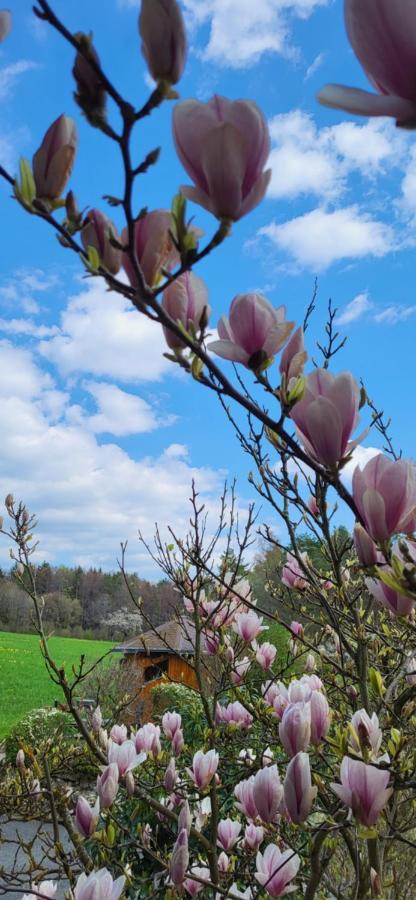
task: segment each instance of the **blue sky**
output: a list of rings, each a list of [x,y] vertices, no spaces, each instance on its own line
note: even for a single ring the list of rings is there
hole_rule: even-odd
[[[314,95],[328,80],[366,87],[366,80],[345,39],[341,0],[183,0],[191,40],[188,66],[180,87],[181,96],[207,100],[214,94],[257,100],[270,122],[273,178],[267,199],[248,217],[235,226],[231,238],[197,270],[209,285],[213,327],[236,293],[259,289],[276,305],[286,304],[289,319],[300,321],[318,275],[319,306],[307,339],[311,353],[322,331],[329,296],[339,309],[339,328],[349,341],[335,369],[350,369],[365,380],[370,395],[393,414],[393,430],[398,444],[410,456],[416,427],[411,413],[416,313],[414,293],[416,193],[416,147],[414,135],[398,131],[390,120],[360,120],[318,107]],[[83,279],[79,266],[46,226],[27,215],[10,199],[8,185],[1,183],[0,202],[3,225],[0,265],[0,343],[2,431],[0,491],[22,497],[39,516],[40,556],[51,561],[114,566],[119,541],[130,538],[130,566],[153,578],[156,573],[135,539],[138,527],[149,537],[155,520],[185,530],[190,481],[194,477],[214,517],[223,478],[237,476],[242,511],[251,497],[246,478],[249,467],[217,402],[164,360],[162,334],[96,281]],[[31,0],[9,0],[15,27],[0,49],[0,160],[14,174],[20,156],[31,157],[49,124],[63,111],[76,119],[79,131],[79,150],[71,182],[81,207],[98,206],[106,210],[102,195],[120,193],[121,174],[114,146],[86,125],[72,99],[72,51],[31,14]],[[121,91],[138,107],[149,93],[149,80],[140,54],[137,24],[138,0],[57,0],[54,7],[72,31],[91,31],[104,67]],[[134,145],[138,163],[154,146],[163,146],[160,164],[137,184],[136,207],[168,207],[179,185],[187,180],[173,149],[171,134],[172,104],[167,104],[137,131]],[[213,218],[195,206],[195,219],[209,237],[216,225]],[[0,546],[0,563],[7,562],[6,542]],[[378,446],[373,433],[365,446]]]

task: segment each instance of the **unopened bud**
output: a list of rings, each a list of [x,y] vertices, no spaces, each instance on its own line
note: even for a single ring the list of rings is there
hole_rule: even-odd
[[[25,767],[25,755],[23,749],[19,749],[16,756],[16,767],[20,769]]]
[[[92,43],[92,35],[77,33],[76,38],[81,51],[76,54],[73,72],[77,87],[75,99],[91,124],[95,125],[105,117],[106,94],[100,76],[90,64],[89,59],[99,66],[100,62],[98,55]]]
[[[12,494],[8,494],[5,499],[5,505],[8,510],[10,510],[13,506],[14,502],[14,498]]]
[[[127,792],[129,797],[133,797],[135,792],[135,782],[133,773],[130,771],[126,773],[125,779],[125,783]]]
[[[380,875],[374,868],[371,868],[370,876],[371,884],[371,889],[372,897],[378,897],[382,895],[383,887]]]

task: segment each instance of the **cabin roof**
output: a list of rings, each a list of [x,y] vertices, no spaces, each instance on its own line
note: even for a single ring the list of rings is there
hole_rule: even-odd
[[[183,618],[179,620],[171,620],[137,636],[113,648],[113,652],[128,654],[139,654],[148,656],[155,655],[192,655],[194,651],[195,626],[189,619]]]

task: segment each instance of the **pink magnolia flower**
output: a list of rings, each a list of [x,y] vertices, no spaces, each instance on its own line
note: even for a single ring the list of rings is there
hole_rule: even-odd
[[[308,587],[308,583],[305,572],[296,558],[292,554],[287,553],[285,565],[283,567],[281,575],[282,583],[287,587],[293,589],[303,590]],[[306,567],[309,561],[308,558],[307,553],[302,553],[301,557]],[[292,625],[296,625],[299,623],[292,623],[291,628],[292,630]],[[296,631],[293,632],[296,637]]]
[[[357,466],[354,471],[352,485],[354,501],[364,522],[366,530],[373,540],[383,542],[395,533],[406,532],[407,521],[414,515],[416,508],[416,468],[412,462],[404,460],[393,461],[380,453],[369,461],[362,470]]]
[[[233,623],[232,628],[245,643],[250,643],[257,638],[261,631],[265,630],[267,627],[262,625],[263,619],[258,616],[252,609],[249,612],[239,613],[236,617]]]
[[[271,844],[267,846],[264,854],[258,853],[256,860],[257,869],[255,877],[259,883],[271,897],[278,898],[287,893],[291,888],[290,883],[297,874],[300,864],[299,856],[290,849],[282,852],[276,844]]]
[[[208,655],[213,656],[217,655],[218,651],[220,647],[220,637],[215,633],[208,630],[204,631],[204,635],[206,650]]]
[[[274,760],[274,756],[273,752],[270,747],[267,747],[263,752],[261,755],[261,763],[262,767],[268,766],[273,764]]]
[[[281,682],[275,682],[274,680],[270,680],[261,685],[261,693],[264,700],[268,705],[272,706],[275,698],[280,692],[282,686],[286,692],[286,689]]]
[[[117,795],[119,787],[119,769],[117,763],[112,763],[103,770],[102,774],[97,777],[97,792],[99,799],[101,809],[107,809],[111,807]]]
[[[37,197],[47,200],[55,200],[60,198],[72,171],[77,145],[77,135],[74,120],[62,114],[53,123],[47,131],[39,148],[33,157],[32,163]]]
[[[311,673],[315,670],[316,666],[316,659],[314,654],[310,652],[307,656],[305,666],[305,671],[309,673]]]
[[[304,634],[304,629],[302,624],[298,622],[294,621],[292,621],[290,625],[290,629],[292,633],[295,637],[303,638]]]
[[[130,771],[134,769],[146,760],[146,753],[137,753],[135,743],[131,740],[127,740],[121,746],[111,741],[109,742],[108,759],[109,764],[115,763],[117,765],[120,777],[125,776]]]
[[[380,555],[373,540],[360,523],[356,523],[354,530],[354,544],[357,556],[359,561],[362,565],[367,567],[376,565],[380,559]]]
[[[258,815],[257,809],[254,798],[254,786],[255,776],[251,776],[250,778],[242,781],[237,784],[234,789],[234,794],[237,799],[236,808],[249,819],[256,819]]]
[[[112,728],[110,732],[110,736],[111,740],[120,745],[127,739],[127,727],[124,725],[119,725],[115,724]]]
[[[179,261],[179,256],[174,245],[170,234],[171,222],[171,214],[169,210],[158,209],[147,213],[136,222],[134,232],[135,252],[146,283],[151,286],[157,285],[162,276],[162,269],[171,270]],[[123,253],[122,263],[132,287],[137,287],[137,281],[133,265],[127,253]],[[128,240],[127,228],[121,234],[122,243],[126,245]]]
[[[292,822],[299,824],[303,823],[307,818],[311,811],[313,803],[317,793],[317,787],[312,787],[309,757],[306,753],[300,751],[291,761],[288,766],[284,782],[284,796],[286,808]]]
[[[314,674],[306,674],[301,677],[300,683],[307,685],[311,692],[316,691],[321,691],[323,687],[323,683],[317,674],[313,673]]]
[[[182,885],[190,896],[195,896],[205,889],[205,885],[199,881],[192,879],[192,877],[187,877]],[[201,866],[193,866],[190,871],[190,874],[207,882],[210,882],[210,871],[207,867]]]
[[[183,165],[196,187],[187,186],[180,188],[183,194],[209,211],[219,219],[237,220],[251,211],[264,197],[271,175],[271,170],[263,171],[269,154],[270,140],[266,121],[259,107],[253,102],[239,100],[232,102],[220,96],[215,96],[207,103],[189,100],[178,104],[174,110],[173,129],[176,150]]]
[[[138,730],[135,737],[135,745],[137,753],[151,753],[155,756],[158,756],[161,751],[160,736],[160,727],[150,722],[147,723]]]
[[[84,873],[79,876],[74,891],[74,900],[106,900],[118,900],[123,891],[125,882],[125,876],[121,876],[114,881],[107,869],[103,868],[98,871],[90,873],[88,876]]]
[[[81,237],[82,243],[87,253],[90,246],[96,250],[100,259],[100,262],[107,271],[114,275],[118,273],[121,267],[121,251],[112,245],[110,238],[112,236],[118,241],[120,240],[117,229],[107,216],[97,209],[92,209],[87,215],[81,233]]]
[[[251,660],[247,657],[238,660],[234,663],[232,671],[230,673],[230,678],[231,682],[235,685],[241,685],[244,681],[245,676],[251,664]]]
[[[389,772],[384,771],[360,761],[344,757],[341,766],[340,774],[341,784],[331,784],[332,789],[346,806],[350,807],[358,821],[367,826],[374,826],[380,813],[385,806],[391,794],[393,789],[388,787],[390,776]]]
[[[167,711],[162,718],[162,728],[165,735],[169,740],[173,740],[174,736],[179,729],[180,731],[182,722],[180,713]]]
[[[0,11],[0,44],[7,37],[11,30],[12,26],[12,17],[11,13],[8,9],[4,9]]]
[[[273,765],[264,768],[258,771],[254,777],[253,786],[253,800],[259,816],[263,822],[271,823],[276,821],[283,796],[283,788],[281,784],[277,766]]]
[[[205,753],[200,750],[196,752],[193,758],[193,763],[192,770],[188,770],[197,788],[201,790],[208,786],[217,771],[219,760],[219,754],[213,749],[212,749]]]
[[[311,731],[310,739],[312,744],[318,746],[326,736],[329,730],[331,719],[331,714],[327,699],[319,690],[312,692],[309,703],[310,709]]]
[[[85,837],[89,837],[95,832],[100,813],[100,800],[98,796],[93,809],[82,795],[80,796],[77,802],[75,812],[75,825],[79,833]]]
[[[320,509],[317,502],[315,497],[312,495],[309,499],[307,503],[308,508],[311,514],[315,517],[319,516],[320,510]]]
[[[285,710],[288,706],[290,702],[289,697],[289,693],[286,687],[280,682],[278,683],[279,691],[275,696],[273,700],[273,708],[276,715],[280,720],[283,715]]]
[[[246,826],[244,837],[244,846],[245,848],[253,851],[257,851],[261,845],[264,839],[264,828],[261,826],[257,826],[253,823]]]
[[[174,885],[179,885],[183,884],[185,876],[189,863],[188,836],[187,828],[182,828],[175,843],[169,867],[169,872],[170,878]]]
[[[279,370],[282,377],[282,387],[283,397],[287,400],[290,392],[294,387],[296,383],[303,373],[304,366],[307,360],[308,355],[304,347],[304,334],[302,328],[298,328],[293,334],[282,355]]]
[[[208,301],[208,291],[205,282],[191,272],[186,272],[168,286],[163,294],[162,307],[175,322],[180,322],[187,331],[196,334],[207,325],[211,310]],[[172,349],[181,349],[185,347],[185,343],[168,328],[163,326],[164,335],[167,345]]]
[[[363,116],[393,116],[399,126],[414,127],[416,120],[416,88],[412,74],[416,65],[416,41],[415,37],[416,19],[413,3],[403,0],[345,0],[345,14],[347,33],[352,47],[371,83],[377,89],[377,93],[330,83],[318,95],[319,102],[327,106]]]
[[[297,702],[289,705],[285,710],[281,721],[279,725],[279,734],[281,742],[288,755],[292,757],[299,752],[307,749],[311,736],[311,708],[309,703],[301,702]]]
[[[256,647],[256,660],[262,669],[266,671],[272,668],[277,652],[277,648],[271,643],[266,642]]]
[[[242,827],[240,822],[228,818],[222,820],[218,823],[217,842],[223,849],[224,851],[229,852],[238,841]]]
[[[249,728],[252,724],[253,720],[252,716],[238,700],[225,707],[217,703],[215,717],[216,724],[222,724],[233,725],[242,728]]]
[[[38,900],[40,894],[44,897],[50,898],[54,898],[56,894],[58,887],[58,883],[50,880],[46,880],[36,884],[31,884],[32,890],[36,892],[22,895],[22,900]]]
[[[395,617],[401,617],[406,618],[411,614],[414,608],[414,602],[411,598],[401,594],[385,584],[381,581],[374,579],[366,579],[366,584],[369,591],[375,599],[391,613]]]
[[[177,0],[142,0],[139,21],[139,29],[142,42],[142,53],[146,60],[150,74],[155,81],[163,80],[175,85],[180,80],[185,66],[187,45],[184,21]]]
[[[356,753],[360,754],[363,749],[371,750],[372,755],[377,758],[382,742],[382,731],[379,726],[379,720],[377,714],[373,713],[371,718],[365,709],[359,709],[353,716],[351,722],[351,728],[349,738],[350,745]]]
[[[221,852],[218,857],[218,869],[221,874],[226,874],[229,868],[230,864],[230,860],[225,852]]]
[[[334,466],[344,459],[362,439],[364,435],[351,442],[350,438],[358,423],[358,414],[360,399],[360,387],[349,372],[334,376],[325,369],[316,369],[306,377],[305,390],[302,399],[297,402],[292,409],[290,415],[297,427],[298,435],[308,455],[322,465]]]
[[[98,734],[102,728],[103,720],[102,714],[99,704],[94,710],[92,714],[91,721],[91,726],[93,733]]]
[[[186,828],[188,834],[190,833],[192,822],[192,817],[188,801],[185,801],[182,805],[179,813],[178,820],[178,833],[183,829],[181,828]]]
[[[176,765],[174,757],[172,757],[167,768],[165,772],[164,781],[164,785],[167,791],[172,792],[177,782],[177,777]]]
[[[250,369],[257,370],[268,360],[272,359],[285,343],[293,328],[293,323],[285,320],[285,307],[281,306],[276,310],[262,294],[251,293],[237,295],[232,302],[228,319],[222,315],[218,325],[218,332],[220,340],[212,342],[208,347],[217,355],[225,359],[241,363]]]
[[[184,738],[183,734],[182,729],[178,729],[174,734],[172,740],[172,751],[175,756],[179,756],[184,746]]]

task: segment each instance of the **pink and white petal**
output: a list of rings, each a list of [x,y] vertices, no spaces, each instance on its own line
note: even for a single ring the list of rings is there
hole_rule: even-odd
[[[414,73],[416,68],[416,7],[413,0],[345,0],[345,19],[348,36],[352,46],[365,71],[369,74],[371,80],[383,94],[395,94],[408,99],[416,98]]]
[[[245,196],[241,205],[240,214],[239,218],[240,218],[252,211],[263,199],[265,195],[271,179],[272,174],[272,170],[269,169],[262,173],[253,186],[249,193]]]
[[[386,518],[386,508],[383,498],[379,492],[371,488],[367,488],[362,495],[361,506],[364,520],[368,531],[371,536],[376,535],[378,540],[386,540],[390,535],[387,527]]]
[[[318,102],[328,107],[345,111],[355,115],[393,117],[401,124],[416,122],[416,103],[395,95],[375,94],[359,89],[336,84],[328,84],[317,95]]]
[[[173,114],[173,134],[176,150],[181,161],[188,174],[202,190],[206,190],[206,182],[202,167],[202,152],[207,134],[218,125],[218,118],[212,105],[201,103],[195,100],[188,100],[178,104],[175,108]]]
[[[184,197],[197,204],[211,213],[215,214],[213,208],[211,199],[202,189],[187,185],[181,185],[180,190]]]
[[[270,329],[265,342],[263,348],[268,358],[273,357],[284,345],[292,332],[296,322],[285,321]]]
[[[305,419],[305,428],[313,445],[316,457],[323,464],[331,465],[339,461],[342,455],[341,437],[342,433],[342,423],[338,411],[327,397],[319,397],[313,401],[306,410]]]
[[[242,199],[242,187],[245,169],[245,149],[242,137],[235,127],[226,121],[206,135],[201,159],[212,209],[218,218],[228,218],[235,221],[239,218]]]
[[[245,365],[248,365],[249,356],[243,349],[231,341],[225,340],[219,340],[208,344],[208,349],[221,358],[235,362],[239,362]]]

